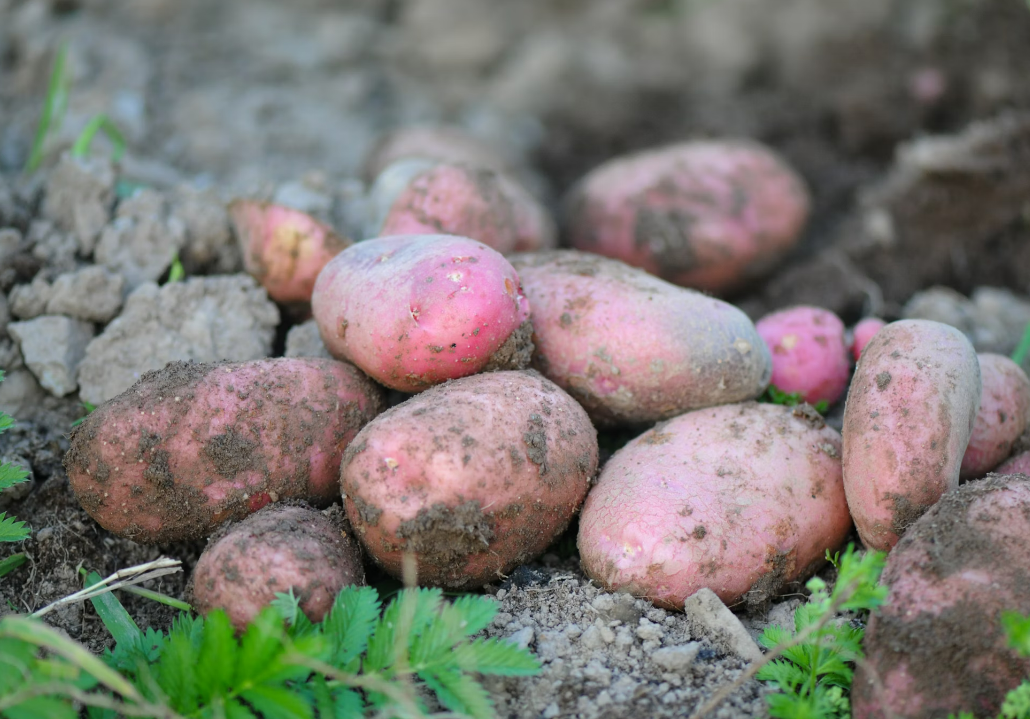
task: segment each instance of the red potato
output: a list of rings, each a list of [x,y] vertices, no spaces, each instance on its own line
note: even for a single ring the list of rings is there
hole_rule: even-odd
[[[852,332],[853,338],[851,344],[851,350],[854,361],[858,361],[864,348],[877,332],[878,332],[888,323],[878,318],[865,318],[856,324]]]
[[[777,155],[758,143],[747,141],[694,141],[662,147],[612,160],[589,173],[574,190],[569,203],[569,228],[572,247],[625,261],[673,283],[716,293],[726,293],[767,272],[796,244],[809,213],[810,200],[802,179]]]
[[[251,620],[275,599],[275,595],[293,590],[305,615],[313,622],[320,622],[330,610],[337,594],[346,586],[366,584],[358,544],[349,536],[342,516],[332,519],[321,512],[304,507],[275,505],[267,507],[231,526],[220,537],[214,537],[199,558],[193,573],[193,605],[199,613],[206,615],[217,609],[224,610],[238,631],[243,631]]]
[[[862,541],[868,547],[889,552],[907,528],[946,492],[958,486],[960,467],[980,404],[981,382],[979,365],[972,345],[959,330],[941,323],[925,320],[905,320],[886,325],[865,347],[851,384],[843,417],[843,450],[844,484],[851,512]]]
[[[599,461],[596,433],[582,408],[560,388],[533,371],[480,374],[435,387],[386,412],[360,432],[342,460],[341,480],[348,517],[369,554],[390,573],[400,577],[403,552],[414,552],[420,584],[466,589],[494,580],[539,554],[563,531],[582,502]]]
[[[765,316],[756,323],[756,329],[770,350],[772,361],[771,384],[783,392],[800,394],[803,401],[813,404],[824,401],[832,405],[842,396],[847,386],[851,370],[843,322],[832,312],[817,307],[799,306],[778,311]]]
[[[245,269],[261,283],[274,301],[285,303],[310,302],[315,282],[319,273],[334,256],[351,244],[350,240],[340,237],[330,228],[304,213],[287,207],[249,200],[237,200],[229,205],[229,214],[243,254]]]
[[[319,277],[311,303],[323,342],[332,355],[353,362],[379,382],[403,392],[419,392],[434,384],[492,369],[519,369],[528,366],[532,350],[529,302],[522,293],[518,274],[502,256],[482,243],[466,238],[441,235],[420,235],[380,238],[355,244],[333,259]]]
[[[371,214],[365,233],[367,237],[421,234],[449,234],[473,238],[502,253],[551,247],[556,244],[556,229],[546,210],[513,179],[495,171],[470,165],[449,164],[410,159],[389,165],[378,178],[369,195]]]
[[[456,127],[415,126],[399,129],[385,136],[379,141],[365,161],[363,172],[366,182],[372,182],[390,165],[399,160],[416,159],[461,164],[499,171],[510,170],[508,162],[487,143]]]
[[[610,590],[630,592],[664,607],[682,609],[685,599],[704,587],[714,591],[728,606],[743,600],[758,604],[775,595],[786,583],[804,579],[823,563],[826,550],[840,547],[852,527],[842,485],[839,435],[810,410],[746,402],[690,412],[660,424],[629,443],[608,461],[581,512],[578,543],[583,571]]]
[[[692,409],[755,398],[763,392],[769,381],[771,365],[768,351],[747,315],[725,302],[668,283],[615,260],[571,250],[511,256],[532,307],[534,366],[582,403],[593,421],[600,425],[638,425],[666,419]]]
[[[269,503],[294,498],[327,505],[338,495],[337,476],[343,450],[361,427],[382,411],[383,391],[352,365],[328,359],[293,358],[205,364],[174,362],[157,371],[147,373],[129,389],[96,409],[73,433],[65,462],[71,486],[83,507],[104,529],[139,542],[154,543],[207,537],[224,521],[245,517]]]
[[[981,401],[970,439],[961,463],[960,480],[966,480],[980,477],[995,468],[1009,456],[1016,442],[1027,428],[1030,417],[1030,380],[1018,364],[1003,355],[986,353],[978,355],[982,381]]]
[[[1030,475],[1030,451],[1026,451],[1012,457],[997,467],[997,473],[1002,474],[1023,474]]]
[[[887,719],[891,717],[930,719],[968,712],[978,717],[997,717],[1004,695],[1030,673],[1030,659],[1022,658],[1008,645],[999,616],[1004,610],[1030,614],[1030,595],[1025,588],[1030,565],[1030,477],[992,475],[985,480],[969,483],[944,495],[940,502],[914,523],[889,556],[882,579],[890,588],[885,605],[871,616],[864,640],[866,659],[858,665],[852,688],[852,711],[855,719]]]

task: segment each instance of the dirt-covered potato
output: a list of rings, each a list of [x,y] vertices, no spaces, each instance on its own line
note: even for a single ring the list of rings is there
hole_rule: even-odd
[[[387,411],[360,432],[343,457],[341,479],[348,517],[369,554],[390,573],[400,576],[403,553],[412,551],[418,564],[418,583],[466,589],[497,579],[545,549],[563,531],[583,500],[599,461],[596,433],[583,409],[556,385],[533,371],[479,374],[432,388]]]
[[[407,392],[417,392],[444,381],[495,369],[522,369],[529,365],[532,350],[529,302],[523,294],[518,274],[504,257],[484,244],[467,238],[444,235],[417,235],[380,238],[357,243],[333,258],[317,280],[311,306],[325,346],[333,356],[352,361],[372,377],[391,388]]]
[[[960,330],[929,320],[904,320],[887,325],[875,335],[862,352],[848,394],[843,421],[843,454],[844,482],[848,503],[861,539],[867,547],[889,551],[910,524],[936,502],[944,492],[958,486],[960,466],[969,441],[980,401],[981,377],[975,350]]]
[[[1026,451],[1015,455],[1004,462],[997,469],[998,474],[1025,474],[1030,475],[1030,451]]]
[[[796,306],[768,314],[756,323],[756,329],[769,348],[772,358],[772,372],[771,383],[785,393],[799,393],[803,401],[813,404],[824,401],[832,405],[844,394],[850,375],[851,367],[843,322],[834,313],[818,307]]]
[[[969,442],[962,460],[960,475],[962,480],[980,477],[994,469],[1009,456],[1015,443],[1027,428],[1030,417],[1030,380],[1020,366],[1006,356],[995,354],[983,353],[978,355],[982,379],[982,390],[980,406]]]
[[[1030,673],[1030,659],[1022,658],[1008,645],[999,616],[1004,610],[1030,614],[1030,511],[1030,479],[1024,475],[1010,476],[992,475],[983,481],[971,482],[945,494],[937,504],[912,525],[888,558],[882,581],[890,587],[886,604],[871,616],[864,642],[866,661],[858,665],[852,689],[852,708],[854,719],[887,719],[891,717],[930,719],[968,712],[978,717],[996,717],[1005,694]]]
[[[87,512],[110,532],[144,543],[208,537],[222,521],[241,518],[270,503],[292,498],[327,504],[338,495],[337,476],[343,451],[359,429],[381,411],[384,391],[350,364],[314,357],[204,364],[173,362],[161,370],[146,373],[134,386],[96,409],[73,433],[65,462],[72,489]]]
[[[851,527],[841,478],[840,437],[810,406],[790,407],[749,402],[694,411],[664,422],[629,443],[608,461],[584,505],[580,519],[578,543],[583,571],[609,589],[629,592],[669,608],[681,609],[686,598],[704,587],[714,591],[726,604],[765,602],[787,583],[808,577],[824,560],[825,550],[840,547]]]
[[[525,251],[553,247],[557,240],[556,229],[545,208],[514,179],[501,173],[475,166],[408,159],[392,164],[383,171],[370,191],[368,201],[369,214],[364,233],[369,238],[398,235],[449,234],[472,238],[504,254],[515,251]]]
[[[622,260],[676,284],[718,293],[729,291],[768,271],[796,244],[808,216],[810,200],[802,179],[779,157],[766,147],[751,141],[693,141],[657,148],[609,161],[585,176],[573,191],[568,202],[570,239],[573,247]]]
[[[284,303],[310,303],[315,282],[322,269],[334,256],[351,244],[350,240],[340,237],[333,230],[307,214],[287,207],[250,200],[237,200],[229,205],[229,213],[242,253],[246,270],[262,284],[272,299]]]
[[[692,409],[759,397],[769,383],[771,364],[768,350],[748,317],[736,308],[720,300],[666,282],[616,260],[572,250],[515,255],[509,258],[518,272],[532,309],[534,367],[575,397],[598,425],[638,425],[672,417]]]
[[[318,511],[304,507],[275,505],[267,507],[231,526],[220,536],[213,538],[198,560],[192,578],[194,606],[198,612],[205,615],[216,609],[223,609],[239,631],[279,594],[292,590],[300,602],[300,608],[311,621],[320,622],[330,609],[336,596],[343,587],[365,583],[360,550],[350,535],[342,513],[332,518]]]

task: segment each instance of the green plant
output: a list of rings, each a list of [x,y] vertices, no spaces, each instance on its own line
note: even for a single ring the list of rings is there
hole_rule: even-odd
[[[1030,354],[1030,322],[1025,329],[1021,340],[1011,356],[1011,358],[1016,364],[1021,365],[1023,364],[1028,354]]]
[[[167,283],[172,283],[182,281],[185,277],[185,270],[177,251],[173,258],[173,260],[169,272]]]
[[[123,135],[115,123],[106,114],[98,114],[89,121],[76,140],[72,148],[72,156],[79,158],[85,158],[89,155],[91,144],[97,133],[102,131],[111,143],[113,148],[113,161],[118,162],[124,154],[126,149],[126,143]]]
[[[31,617],[6,617],[0,621],[0,717],[76,717],[73,701],[85,706],[90,719],[139,716],[179,719],[184,717],[265,718],[363,717],[370,710],[383,717],[424,717],[430,714],[415,687],[416,680],[434,692],[440,703],[454,714],[479,718],[493,715],[489,695],[470,674],[526,675],[536,673],[539,664],[529,653],[515,645],[495,639],[469,639],[490,623],[497,606],[486,597],[466,596],[445,603],[440,590],[404,589],[383,611],[375,589],[350,587],[343,589],[323,622],[313,624],[305,617],[294,594],[282,594],[237,637],[225,613],[217,611],[202,619],[183,613],[167,633],[139,629],[112,595],[104,595],[102,617],[118,643],[100,659]]]
[[[29,531],[24,522],[18,521],[13,517],[8,517],[5,512],[0,512],[0,542],[19,542],[29,537]],[[17,484],[27,481],[28,477],[28,472],[17,466],[5,463],[0,463],[0,492]],[[0,576],[3,576],[19,566],[26,560],[24,554],[16,554],[0,562]],[[5,413],[0,412],[0,435],[14,425],[14,419]],[[0,383],[4,378],[4,372],[0,369]]]
[[[1030,616],[1025,616],[1016,612],[1002,612],[1001,622],[1010,646],[1024,657],[1030,657]],[[1030,719],[1030,679],[1024,679],[1019,685],[1007,693],[1001,708],[999,719]],[[962,711],[956,719],[974,719],[974,714]],[[948,719],[955,719],[954,714]]]
[[[762,402],[782,405],[794,407],[803,402],[800,393],[787,393],[780,390],[774,385],[769,385],[766,391],[757,401]],[[825,400],[821,400],[812,406],[820,413],[823,414],[829,409],[829,403]]]
[[[886,598],[887,588],[878,585],[886,554],[869,552],[858,558],[850,545],[843,556],[827,557],[838,570],[838,578],[833,590],[829,591],[825,582],[817,577],[809,581],[807,586],[812,593],[809,601],[795,611],[796,635],[777,625],[766,629],[759,641],[770,650],[782,647],[782,658],[770,662],[758,671],[757,678],[774,684],[780,691],[767,698],[770,715],[780,719],[799,719],[803,717],[850,717],[850,704],[848,693],[852,683],[854,663],[862,658],[863,625],[852,621],[837,621],[838,612],[868,612],[881,605]],[[806,633],[805,641],[795,641]]]
[[[81,404],[82,408],[86,411],[86,415],[77,419],[70,425],[74,428],[83,423],[89,414],[93,412],[97,407],[91,403],[82,400]]]

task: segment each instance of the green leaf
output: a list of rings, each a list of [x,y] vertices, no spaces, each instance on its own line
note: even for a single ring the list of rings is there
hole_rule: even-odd
[[[93,139],[100,132],[104,133],[113,146],[112,160],[117,163],[124,154],[126,149],[126,142],[120,130],[114,122],[105,114],[98,114],[89,121],[74,143],[71,152],[73,157],[82,159],[88,157]]]
[[[0,512],[0,542],[19,542],[28,538],[30,534],[25,522],[16,520],[14,517],[7,517],[5,512]]]
[[[16,553],[0,561],[0,577],[3,577],[16,569],[25,563],[26,559],[26,555],[23,553]]]
[[[173,256],[173,260],[169,271],[169,275],[166,283],[169,284],[181,281],[185,278],[185,270],[177,251]]]
[[[1026,719],[1030,718],[1030,680],[1024,680],[1020,685],[1008,692],[1004,700],[1001,710],[1001,716],[1005,719]]]
[[[36,697],[6,710],[3,715],[6,719],[76,719],[78,711],[69,700],[50,697]]]
[[[238,654],[239,660],[236,666],[233,681],[236,686],[257,681],[282,654],[284,633],[281,619],[275,609],[267,607],[249,624],[242,637]]]
[[[327,718],[331,716],[335,719],[359,719],[364,716],[364,702],[358,693],[349,689],[338,689],[333,692],[333,702],[335,713],[322,715]]]
[[[197,664],[198,691],[201,696],[210,698],[224,694],[230,685],[237,660],[238,645],[232,624],[224,611],[218,610],[210,613],[205,620],[205,628]]]
[[[298,693],[284,688],[269,686],[258,686],[240,693],[239,695],[267,719],[313,719],[312,705]]]
[[[157,681],[164,695],[168,697],[173,708],[181,713],[195,712],[199,707],[198,684],[196,673],[197,661],[204,630],[204,620],[199,618],[191,622],[178,621],[173,627],[155,670]]]
[[[0,465],[0,490],[6,489],[17,484],[27,481],[29,477],[29,472],[25,469],[17,465],[5,463]]]
[[[365,652],[380,612],[380,602],[376,590],[370,587],[351,587],[345,588],[339,593],[329,614],[323,623],[323,631],[333,644],[334,655],[332,660],[335,666],[342,668]]]
[[[493,719],[493,705],[487,692],[472,678],[457,671],[440,671],[432,674],[422,672],[418,675],[436,694],[441,704],[451,711],[468,715],[476,719]]]
[[[134,644],[141,636],[140,629],[118,599],[110,591],[90,599],[100,618],[117,643],[123,643]],[[85,584],[86,588],[92,587],[101,581],[102,577],[96,572],[90,572],[87,576]]]
[[[1001,614],[1001,621],[1010,646],[1024,656],[1030,656],[1030,616],[1025,616],[1017,612],[1006,611]]]
[[[505,676],[528,676],[536,674],[540,671],[539,661],[528,651],[510,642],[503,640],[481,638],[454,648],[454,657],[456,665],[463,670],[485,674]]]
[[[231,699],[226,702],[224,707],[226,719],[256,719],[256,715],[246,706],[235,699]]]
[[[67,45],[61,45],[56,53],[43,108],[31,149],[29,157],[24,168],[25,173],[32,173],[42,164],[45,141],[52,128],[60,125],[67,102],[69,83],[66,71]]]
[[[462,626],[465,635],[470,636],[474,635],[486,628],[497,613],[498,605],[496,601],[490,598],[473,595],[465,595],[454,600],[451,605],[460,613],[463,620]]]
[[[1022,366],[1030,352],[1030,323],[1028,323],[1025,329],[1021,339],[1018,345],[1011,356],[1011,359],[1018,365]],[[1028,0],[1028,4],[1030,4],[1030,0]]]

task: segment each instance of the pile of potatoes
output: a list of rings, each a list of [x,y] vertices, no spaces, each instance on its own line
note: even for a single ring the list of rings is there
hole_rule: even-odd
[[[232,215],[249,267],[279,302],[308,305],[332,359],[296,358],[205,365],[174,363],[97,409],[75,432],[65,466],[85,509],[109,531],[147,543],[216,536],[198,564],[193,585],[198,608],[236,605],[240,625],[276,592],[292,586],[314,620],[324,612],[328,593],[363,578],[360,552],[395,576],[413,556],[419,583],[466,590],[496,580],[543,551],[579,515],[578,543],[583,570],[601,584],[677,609],[698,589],[710,588],[728,605],[760,604],[813,573],[855,528],[866,547],[889,550],[943,495],[1009,461],[1010,471],[1026,470],[1027,456],[1008,458],[1030,421],[1030,379],[1006,357],[977,354],[962,333],[935,322],[865,320],[850,331],[830,312],[816,307],[789,307],[755,322],[716,296],[770,270],[796,243],[808,213],[809,199],[801,179],[776,154],[752,142],[688,142],[614,160],[585,177],[566,201],[569,249],[557,249],[556,226],[502,157],[456,132],[420,129],[391,136],[369,160],[368,238],[354,243],[298,211],[244,200],[232,204]],[[638,434],[598,471],[598,428]],[[812,406],[846,397],[842,437]],[[755,402],[771,384],[805,402],[795,407]],[[317,510],[341,501],[348,523]],[[387,409],[385,388],[408,396]]]

